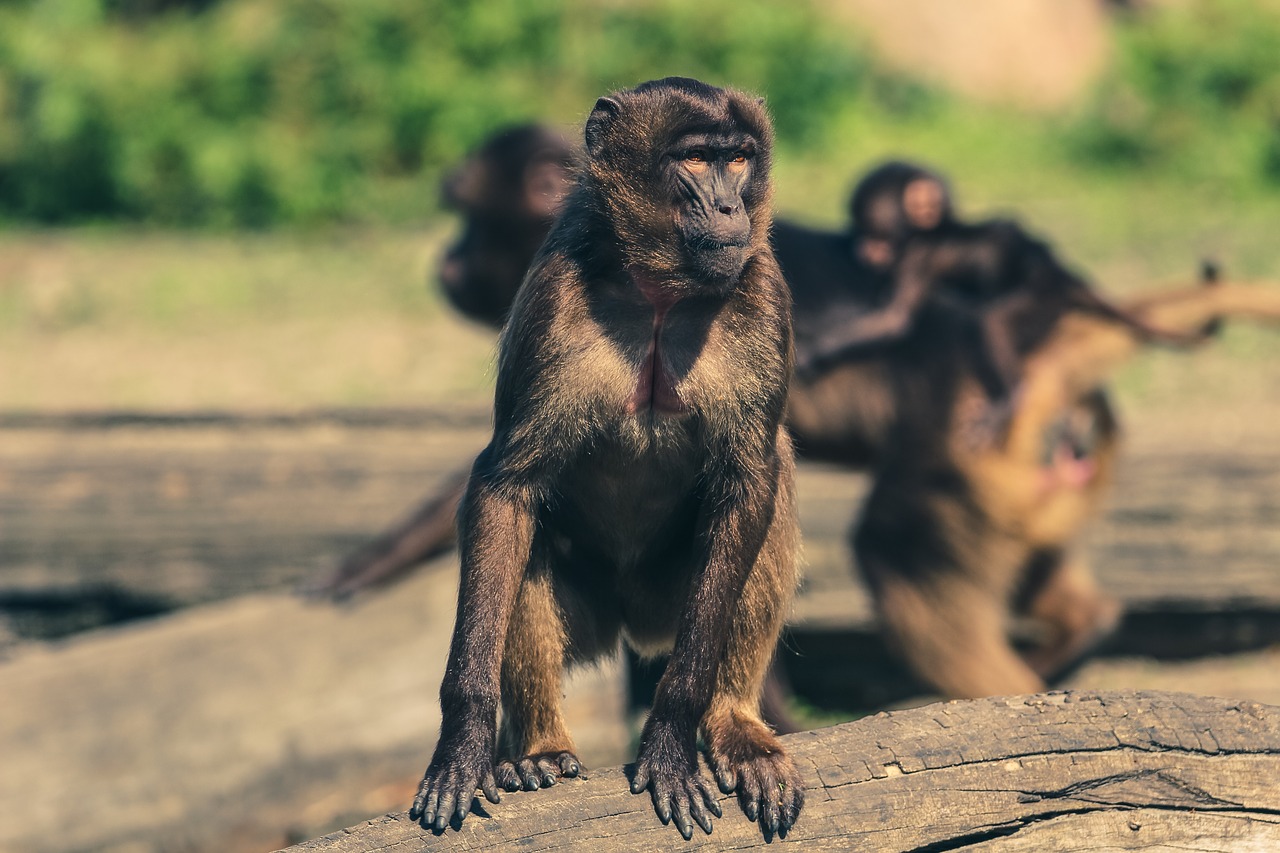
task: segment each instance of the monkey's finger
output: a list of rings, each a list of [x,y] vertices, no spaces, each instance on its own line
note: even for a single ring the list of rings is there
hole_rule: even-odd
[[[789,829],[796,822],[804,804],[804,790],[799,784],[784,784],[780,819],[782,827]]]
[[[759,786],[761,793],[760,799],[761,807],[760,824],[771,833],[776,833],[779,827],[780,811],[779,801],[781,792],[778,782],[771,768],[767,765],[759,771]]]
[[[691,799],[684,785],[677,784],[674,788],[673,793],[674,805],[672,818],[678,830],[686,841],[692,838],[692,822],[690,814]]]
[[[446,784],[441,787],[438,804],[435,813],[434,827],[436,831],[442,832],[448,824],[450,816],[453,811],[457,798],[453,783],[452,775]]]
[[[761,798],[761,794],[757,778],[754,773],[744,772],[739,775],[737,790],[740,802],[747,817],[753,821],[757,820],[759,813],[759,802]]]
[[[551,787],[559,780],[560,772],[559,765],[549,758],[543,758],[538,760],[537,765],[538,770],[541,774],[543,787]]]
[[[495,804],[500,803],[501,799],[497,789],[495,775],[493,771],[489,771],[484,776],[481,783],[482,790],[487,800],[491,803]]]
[[[671,794],[667,786],[662,783],[661,779],[656,779],[650,788],[655,811],[661,822],[666,825],[671,821],[672,811]]]
[[[559,765],[561,773],[565,776],[572,777],[577,777],[581,771],[581,767],[575,756],[570,753],[566,752],[559,755]]]
[[[727,794],[731,793],[736,789],[737,783],[737,775],[731,765],[725,764],[713,769],[717,784],[721,792]]]
[[[710,815],[703,792],[699,789],[692,792],[689,798],[689,812],[693,819],[706,834],[711,834],[712,826]]]
[[[698,785],[702,800],[705,804],[708,810],[718,818],[724,816],[718,799],[707,783],[700,776],[698,779]]]
[[[542,782],[536,767],[532,761],[528,759],[522,759],[518,765],[518,772],[523,782],[525,790],[532,791],[540,789]]]
[[[432,779],[424,779],[413,807],[418,813],[418,817],[422,818],[424,824],[430,824],[435,820],[439,793]]]
[[[649,785],[650,776],[647,769],[637,764],[630,786],[631,793],[638,794],[644,791]]]
[[[512,762],[504,760],[498,764],[495,770],[497,784],[508,791],[518,791],[521,787],[521,783]]]

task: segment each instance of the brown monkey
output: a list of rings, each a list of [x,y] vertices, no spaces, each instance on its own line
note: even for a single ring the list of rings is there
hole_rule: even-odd
[[[568,190],[577,153],[567,140],[550,128],[531,124],[509,127],[492,136],[444,179],[441,189],[445,205],[462,215],[462,232],[445,253],[438,270],[439,284],[450,303],[468,318],[500,330],[531,259],[546,236]],[[348,556],[333,570],[304,588],[307,593],[342,600],[365,588],[390,581],[422,562],[450,550],[455,545],[456,511],[469,472],[464,470],[448,477],[441,488],[404,520]]]
[[[1147,341],[1132,324],[1089,312],[1071,312],[1061,318],[1027,360],[1020,398],[1004,440],[979,449],[961,439],[968,421],[981,417],[984,393],[968,358],[975,357],[943,312],[927,306],[903,343],[895,377],[898,439],[887,447],[873,488],[852,538],[859,566],[872,590],[885,632],[916,673],[946,695],[957,698],[1040,691],[1110,632],[1120,614],[1118,604],[1100,590],[1089,569],[1070,553],[1071,542],[1101,502],[1118,447],[1118,427],[1101,386],[1110,371]],[[1124,310],[1142,321],[1191,334],[1230,314],[1280,321],[1280,291],[1227,284],[1130,300]],[[1010,612],[1030,615],[1049,630],[1039,645],[1020,654],[1004,632]]]
[[[570,185],[575,151],[557,132],[539,125],[521,125],[502,131],[486,141],[443,181],[442,193],[445,205],[463,215],[463,232],[445,254],[439,268],[439,279],[446,297],[462,314],[496,329],[502,325],[534,253],[542,243]]]
[[[771,127],[763,107],[753,98],[684,78],[667,78],[599,99],[586,124],[587,165],[523,284],[501,339],[493,439],[475,463],[459,514],[462,567],[458,617],[441,694],[441,737],[410,814],[437,829],[465,817],[477,786],[495,803],[499,787],[534,789],[580,771],[559,707],[562,668],[612,653],[620,635],[642,651],[673,650],[641,738],[631,790],[650,790],[658,816],[689,838],[695,822],[707,833],[721,808],[698,768],[696,741],[701,729],[716,780],[768,834],[789,829],[804,804],[799,773],[757,711],[761,684],[795,585],[797,538],[789,438],[781,423],[792,354],[788,293],[769,246]],[[498,704],[503,707],[502,761],[494,762]]]
[[[451,302],[470,317],[500,327],[526,269],[555,215],[545,205],[558,204],[563,196],[549,191],[568,179],[575,155],[568,143],[552,131],[535,125],[504,130],[490,139],[446,180],[443,192],[450,205],[464,215],[463,235],[449,250],[439,272],[442,285]],[[797,353],[801,362],[822,336],[831,334],[875,309],[891,284],[887,272],[866,262],[853,247],[869,235],[822,231],[777,221],[771,234],[775,253],[792,290]],[[891,422],[892,395],[884,361],[889,350],[879,349],[842,359],[840,368],[795,378],[788,411],[792,429],[804,455],[861,468],[871,464]],[[467,474],[453,475],[406,519],[344,559],[338,567],[307,588],[310,593],[343,599],[363,589],[395,579],[416,565],[453,548],[456,512]],[[795,730],[782,704],[768,701],[769,719],[782,730]],[[934,177],[943,193],[943,216],[950,216],[949,196],[943,178]],[[853,208],[856,216],[868,204],[855,193]],[[863,180],[862,193],[880,186],[877,181]],[[886,232],[899,227],[884,223],[882,215],[877,221]]]
[[[946,304],[976,325],[975,351],[984,357],[972,364],[992,401],[1003,406],[1019,379],[1023,358],[1049,335],[1060,317],[1071,311],[1085,311],[1128,325],[1147,340],[1186,345],[1202,342],[1204,336],[1159,329],[1106,301],[1081,278],[1062,265],[1047,246],[1010,220],[961,223],[952,213],[950,193],[943,179],[925,167],[894,161],[869,172],[854,191],[851,206],[857,250],[872,265],[892,275],[892,295],[882,308],[864,313],[841,327],[830,327],[809,347],[800,349],[797,367],[802,374],[814,371],[843,352],[903,336],[927,298]]]

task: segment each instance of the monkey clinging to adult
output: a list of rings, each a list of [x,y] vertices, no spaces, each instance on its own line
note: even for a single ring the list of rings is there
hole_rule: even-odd
[[[1064,314],[1081,311],[1128,326],[1145,340],[1186,346],[1204,341],[1204,335],[1161,328],[1105,300],[1081,278],[1067,269],[1046,245],[1009,219],[967,223],[954,218],[949,189],[941,176],[921,166],[893,160],[868,173],[854,191],[850,208],[854,219],[855,250],[866,263],[889,272],[893,280],[891,296],[883,306],[821,336],[804,354],[797,367],[805,375],[833,362],[852,349],[876,345],[905,335],[927,299],[948,309],[970,320],[978,336],[975,351],[982,357],[973,365],[991,401],[1002,406],[1018,383],[1026,356],[1048,337]]]
[[[619,636],[643,652],[672,651],[641,738],[631,790],[650,791],[658,816],[690,838],[694,822],[708,833],[721,807],[698,767],[697,741],[700,730],[715,779],[768,834],[789,829],[804,805],[797,769],[757,711],[761,685],[796,583],[797,536],[791,442],[781,425],[792,355],[788,291],[769,246],[771,125],[756,99],[684,78],[666,78],[600,99],[586,122],[586,165],[518,294],[500,343],[493,439],[476,460],[458,516],[462,569],[457,619],[441,693],[442,733],[410,814],[438,830],[465,817],[478,786],[495,803],[500,789],[535,789],[581,770],[559,706],[563,668],[614,653]]]

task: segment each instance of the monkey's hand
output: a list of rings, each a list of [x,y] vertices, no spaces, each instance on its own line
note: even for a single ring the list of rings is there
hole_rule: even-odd
[[[686,841],[692,839],[692,823],[696,822],[707,835],[712,831],[711,816],[722,817],[722,811],[715,792],[701,773],[698,764],[695,738],[692,733],[684,738],[673,724],[654,723],[652,717],[645,729],[630,788],[632,794],[638,794],[649,788],[656,812],[663,825],[673,822]]]
[[[797,819],[804,805],[803,785],[797,770],[774,734],[757,720],[745,720],[735,715],[719,725],[712,723],[706,727],[709,762],[721,791],[725,793],[737,792],[740,804],[748,818],[759,823],[761,829],[770,835],[780,833],[785,835]]]
[[[497,782],[499,786],[509,791],[524,789],[530,791],[552,786],[561,778],[577,777],[581,771],[581,763],[571,751],[548,751],[529,755],[516,760],[503,760],[498,763],[496,771]]]
[[[452,821],[459,826],[469,812],[476,788],[482,789],[487,800],[496,804],[500,799],[495,779],[493,755],[494,734],[492,725],[479,724],[461,725],[454,732],[443,732],[409,814],[412,820],[421,820],[422,826],[440,832]]]

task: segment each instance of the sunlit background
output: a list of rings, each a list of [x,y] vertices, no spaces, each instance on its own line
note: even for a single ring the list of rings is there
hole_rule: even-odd
[[[492,131],[519,120],[552,123],[574,139],[597,96],[647,79],[678,74],[759,92],[777,123],[777,213],[810,226],[845,227],[847,195],[861,172],[885,157],[918,159],[949,176],[963,216],[1014,215],[1110,295],[1192,283],[1202,257],[1217,258],[1228,278],[1280,279],[1280,8],[1276,0],[833,0],[829,2],[528,0],[0,0],[0,707],[0,757],[26,743],[30,763],[0,758],[0,802],[23,804],[0,830],[0,849],[267,849],[404,805],[431,741],[400,742],[429,724],[436,682],[365,686],[352,673],[375,655],[441,657],[440,648],[411,645],[416,618],[451,620],[452,575],[412,582],[357,610],[384,630],[310,684],[378,733],[314,721],[326,702],[300,693],[283,722],[237,738],[236,689],[284,678],[292,645],[339,632],[314,626],[253,636],[253,626],[275,623],[270,597],[323,569],[399,515],[481,445],[492,380],[493,334],[457,318],[436,291],[435,262],[457,225],[440,208],[439,178]],[[1234,326],[1203,353],[1144,355],[1116,378],[1135,461],[1092,545],[1094,561],[1145,567],[1150,588],[1167,562],[1205,568],[1204,595],[1280,607],[1280,588],[1269,569],[1280,554],[1280,334]],[[1176,667],[1140,661],[1088,676],[1102,686],[1146,684],[1280,701],[1280,662],[1274,649]],[[840,506],[808,518],[810,562],[848,576],[843,534],[862,480],[823,473]],[[239,668],[215,689],[198,679],[225,676],[201,656],[239,644],[279,665]],[[94,819],[77,819],[70,782],[90,772],[108,795]],[[387,595],[445,599],[401,619],[409,639],[394,634]],[[219,805],[200,819],[185,767],[207,775]],[[219,697],[197,728],[186,729],[184,697]],[[238,744],[216,774],[197,756]],[[146,626],[174,633],[148,646]]]

